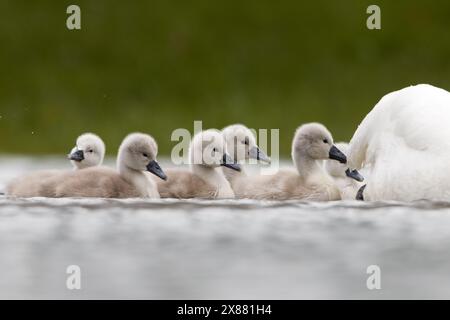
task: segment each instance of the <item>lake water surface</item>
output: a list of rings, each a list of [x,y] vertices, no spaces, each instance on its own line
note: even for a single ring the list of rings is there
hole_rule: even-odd
[[[213,299],[259,299],[366,298],[370,299],[415,298],[450,298],[450,203],[419,202],[410,204],[394,203],[332,202],[327,203],[238,201],[72,199],[11,199],[0,195],[0,298],[62,298]],[[68,167],[67,162],[58,159],[46,158],[2,157],[0,161],[0,190],[10,178],[32,169],[43,168]],[[67,290],[66,285],[66,267],[77,264],[81,269],[82,290]],[[381,270],[381,290],[367,290],[368,265],[378,265]]]

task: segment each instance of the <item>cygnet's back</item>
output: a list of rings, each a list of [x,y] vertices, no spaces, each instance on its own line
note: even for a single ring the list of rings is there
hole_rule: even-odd
[[[197,198],[209,199],[216,198],[217,194],[217,188],[213,185],[208,183],[190,171],[175,168],[173,169],[166,169],[167,181],[156,180],[158,188],[161,198],[176,198],[180,199]]]
[[[233,189],[237,198],[245,198],[263,200],[303,200],[318,201],[337,200],[336,193],[332,189],[329,191],[323,187],[331,182],[325,179],[321,182],[315,179],[314,183],[309,183],[294,170],[284,169],[280,169],[276,174],[268,175],[258,175],[250,176],[245,179],[236,179],[233,184]]]
[[[52,177],[60,176],[65,171],[59,170],[40,170],[42,171],[37,171],[23,175],[14,179],[7,185],[6,190],[6,194],[18,197],[54,197],[54,190],[53,185],[49,179]]]
[[[88,197],[111,198],[131,198],[140,197],[141,195],[136,186],[124,179],[116,170],[105,167],[92,167],[81,170],[68,172],[47,178],[47,184],[53,186],[51,189],[54,190],[54,194],[46,195],[48,197]]]

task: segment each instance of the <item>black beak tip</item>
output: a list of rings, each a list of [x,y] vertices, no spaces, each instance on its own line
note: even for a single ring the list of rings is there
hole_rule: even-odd
[[[158,161],[152,160],[147,166],[147,170],[157,176],[163,180],[167,181],[167,176],[157,162]]]
[[[351,170],[348,168],[345,172],[347,177],[351,178],[359,182],[360,182],[364,181],[364,177],[355,169],[356,170]]]
[[[360,201],[364,201],[364,197],[363,193],[367,185],[363,185],[357,192],[356,197],[355,199]]]
[[[260,147],[251,147],[249,151],[249,158],[255,159],[266,163],[271,163],[271,159],[262,151],[258,148]]]
[[[241,170],[241,166],[239,164],[235,163],[223,163],[220,165],[230,169],[240,172]]]
[[[84,160],[84,154],[82,150],[78,150],[78,151],[72,153],[68,155],[68,159],[73,161],[82,162],[80,161]]]
[[[220,164],[222,166],[232,169],[236,171],[241,171],[241,166],[237,163],[233,161],[229,155],[225,153],[223,156],[222,161]]]
[[[346,155],[337,148],[337,147],[333,145],[330,149],[329,154],[329,158],[333,160],[337,160],[339,162],[343,164],[345,164],[347,163],[347,159]]]

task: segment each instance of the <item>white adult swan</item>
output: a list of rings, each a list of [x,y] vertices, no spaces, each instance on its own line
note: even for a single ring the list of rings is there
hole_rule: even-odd
[[[56,172],[43,178],[39,171],[17,179],[8,185],[7,190],[8,195],[20,197],[87,197],[120,198],[142,197],[159,198],[156,184],[145,176],[144,171],[150,171],[162,179],[167,178],[156,161],[157,149],[157,144],[151,136],[140,133],[134,133],[127,136],[123,141],[119,149],[117,160],[117,170],[104,167],[92,167],[81,170]]]
[[[450,176],[448,168],[450,161],[450,95],[448,91],[425,84],[421,84],[390,93],[384,96],[364,119],[356,131],[350,142],[349,157],[349,166],[356,169],[363,168],[367,173],[365,189],[361,189],[363,198],[367,200],[389,200],[410,201],[424,199],[450,200]]]
[[[102,165],[105,153],[105,145],[102,139],[98,136],[92,133],[84,133],[78,137],[76,141],[76,145],[71,151],[68,157],[75,169],[82,169],[90,167]]]
[[[244,181],[240,179],[234,185],[236,197],[241,198],[245,198],[279,200],[298,199],[311,200],[339,200],[340,196],[339,191],[333,180],[327,173],[323,167],[321,160],[332,159],[345,163],[347,158],[337,147],[333,145],[333,138],[327,129],[322,125],[318,123],[309,123],[301,126],[297,129],[292,144],[292,157],[296,170],[279,170],[279,172],[273,175],[263,175],[251,176]]]
[[[220,131],[209,129],[196,134],[190,144],[189,151],[190,170],[174,169],[166,171],[168,177],[166,181],[157,181],[158,187],[161,197],[166,198],[202,198],[213,199],[234,198],[234,193],[229,183],[222,172],[219,167],[223,166],[230,170],[240,170],[240,166],[234,163],[226,151],[226,146]]]
[[[227,151],[235,163],[241,164],[241,170],[239,171],[222,168],[222,170],[227,179],[230,183],[232,188],[237,179],[246,179],[247,175],[243,165],[250,159],[260,160],[261,162],[270,163],[270,159],[257,145],[253,132],[245,126],[241,124],[233,124],[222,129],[222,133],[227,147]]]

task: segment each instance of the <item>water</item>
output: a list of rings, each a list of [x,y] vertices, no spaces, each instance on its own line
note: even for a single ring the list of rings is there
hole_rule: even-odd
[[[59,298],[216,299],[259,299],[366,298],[371,299],[412,298],[450,298],[450,203],[417,202],[412,204],[386,203],[335,202],[325,203],[287,202],[167,200],[43,199],[10,199],[0,196],[0,298]],[[0,158],[0,188],[10,178],[32,168],[67,167],[67,163],[56,159]],[[66,285],[66,268],[70,265],[80,265],[82,290],[67,290]],[[381,269],[381,290],[368,290],[366,267],[377,264]]]

